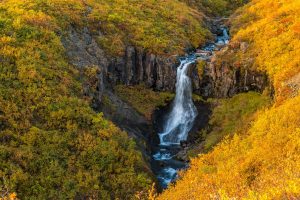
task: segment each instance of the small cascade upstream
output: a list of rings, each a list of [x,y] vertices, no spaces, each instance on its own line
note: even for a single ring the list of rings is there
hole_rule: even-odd
[[[192,83],[191,79],[188,75],[189,67],[198,60],[208,61],[214,53],[214,51],[219,50],[227,44],[229,43],[229,39],[228,30],[224,27],[220,28],[223,34],[216,37],[215,43],[208,43],[205,47],[199,49],[194,53],[180,59],[180,64],[177,69],[176,92],[176,96],[172,103],[169,111],[166,115],[162,123],[162,130],[158,133],[159,139],[159,143],[153,149],[152,157],[154,161],[154,170],[161,188],[164,189],[173,181],[177,178],[177,171],[186,168],[188,164],[175,158],[182,148],[181,143],[187,141],[188,135],[193,126],[198,113],[197,109],[193,102],[192,95]]]

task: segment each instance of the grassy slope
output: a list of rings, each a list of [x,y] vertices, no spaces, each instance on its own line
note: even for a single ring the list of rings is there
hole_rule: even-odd
[[[209,34],[202,25],[200,13],[177,1],[169,0],[159,2],[154,0],[136,1],[115,0],[111,1],[101,0],[89,0],[85,1],[75,0],[28,0],[24,1],[16,0],[2,0],[0,4],[0,165],[0,196],[5,191],[20,198],[53,199],[89,198],[100,199],[131,199],[137,194],[141,196],[145,195],[150,184],[149,178],[143,171],[144,164],[140,154],[136,151],[134,142],[123,132],[90,108],[90,99],[82,94],[82,78],[78,70],[68,64],[63,46],[60,41],[60,37],[71,24],[78,27],[87,26],[93,32],[101,31],[103,35],[97,39],[100,45],[113,55],[122,55],[125,45],[130,44],[153,53],[162,54],[181,53],[185,47],[196,46],[202,43]]]
[[[206,129],[200,131],[199,136],[201,143],[196,143],[189,149],[188,154],[190,158],[197,157],[199,153],[209,152],[214,147],[225,138],[230,138],[236,133],[242,133],[250,127],[253,121],[256,117],[258,112],[257,111],[270,105],[270,97],[266,95],[253,92],[244,93],[238,94],[231,98],[225,99],[210,99],[207,101],[211,104],[212,112],[209,123]]]
[[[227,16],[231,14],[235,10],[239,7],[243,5],[249,1],[247,0],[180,0],[184,2],[185,2],[192,7],[197,8],[202,11],[204,11],[207,15],[212,16]]]
[[[98,38],[98,42],[109,52],[114,55],[122,55],[124,52],[124,47],[129,44],[133,44],[137,47],[145,49],[156,54],[175,54],[182,53],[186,47],[197,47],[205,42],[205,40],[209,35],[209,31],[203,27],[202,14],[181,2],[172,0],[166,0],[162,1],[152,0],[137,1],[133,0],[115,0],[111,1],[103,0],[88,0],[88,5],[92,7],[91,13],[87,16],[91,29],[96,31],[100,30],[104,34]]]
[[[151,116],[153,112],[157,107],[166,105],[166,103],[170,101],[174,98],[174,94],[167,92],[155,92],[150,89],[147,89],[144,85],[130,86],[119,85],[115,87],[115,89],[116,93],[125,101],[127,102],[134,108],[148,119],[151,120]]]
[[[253,92],[248,92],[250,93],[239,94],[229,99],[214,100],[214,104],[218,105],[213,109],[211,117],[209,122],[209,126],[213,129],[209,131],[205,139],[204,150],[206,151],[210,150],[226,136],[230,135],[237,132],[242,132],[247,129],[251,122],[255,112],[263,107],[267,106],[271,102],[268,96],[263,95]]]
[[[192,160],[191,168],[186,172],[182,174],[182,178],[173,186],[164,192],[158,199],[229,199],[233,198],[240,199],[300,199],[300,181],[299,177],[300,171],[300,128],[300,98],[297,88],[291,91],[286,83],[290,81],[295,85],[300,84],[293,77],[299,73],[300,62],[299,57],[299,20],[300,2],[296,0],[277,1],[253,0],[250,4],[238,11],[233,21],[233,43],[245,41],[250,45],[248,51],[241,56],[245,58],[255,58],[253,68],[266,71],[274,85],[276,96],[274,106],[259,112],[249,127],[239,131],[234,137],[225,139],[210,152]]]

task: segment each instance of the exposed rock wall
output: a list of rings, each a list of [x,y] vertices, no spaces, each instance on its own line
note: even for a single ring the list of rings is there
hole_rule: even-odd
[[[154,84],[154,79],[150,79],[153,74],[153,69],[156,64],[156,57],[152,58],[148,56],[149,61],[145,61],[144,58],[139,55],[133,47],[128,47],[125,58],[112,58],[107,56],[103,49],[102,50],[87,28],[79,30],[71,28],[67,34],[62,37],[62,41],[71,64],[72,64],[80,69],[80,71],[84,72],[86,68],[92,67],[97,68],[96,73],[90,80],[85,81],[83,90],[85,95],[93,99],[93,108],[104,113],[105,117],[111,120],[119,127],[127,132],[130,137],[135,138],[145,158],[149,161],[149,157],[145,145],[152,131],[152,126],[150,122],[113,93],[113,85],[118,83],[127,84],[135,84],[139,83],[143,80],[148,80],[150,84]],[[148,70],[149,76],[144,72]]]
[[[96,74],[84,81],[83,90],[86,96],[93,99],[93,107],[98,110],[104,113],[105,117],[113,121],[119,127],[127,132],[130,137],[135,138],[139,147],[145,158],[149,163],[151,159],[150,154],[149,144],[153,138],[154,128],[152,123],[125,102],[122,101],[113,91],[113,86],[117,84],[133,85],[142,83],[149,87],[159,91],[174,91],[176,82],[176,73],[179,62],[175,56],[171,57],[158,56],[138,49],[132,46],[127,47],[123,57],[113,57],[108,55],[97,43],[93,36],[87,28],[80,29],[72,28],[62,38],[62,42],[66,50],[70,63],[79,68],[83,72],[88,68],[92,67],[97,69]],[[237,49],[227,48],[222,48],[209,59],[204,67],[202,76],[199,76],[196,62],[189,68],[189,74],[192,79],[194,92],[204,97],[214,97],[221,98],[233,96],[234,94],[251,90],[262,91],[268,84],[267,76],[242,65],[238,67],[231,61],[223,58],[232,56],[237,51],[246,51],[248,45],[242,44]],[[207,123],[209,116],[209,109],[205,104],[199,107],[202,114],[198,120],[199,121],[194,128],[198,130]],[[194,140],[192,133],[188,140]]]
[[[174,91],[175,87],[176,73],[176,68],[178,64],[176,57],[171,57],[167,58],[163,56],[159,56],[139,50],[132,46],[126,47],[125,56],[123,57],[113,57],[106,54],[97,43],[87,28],[79,30],[72,27],[67,34],[63,37],[62,41],[67,51],[66,52],[72,64],[80,68],[88,66],[98,66],[101,70],[104,81],[111,85],[121,84],[132,85],[143,83],[150,87],[160,91]]]
[[[175,56],[171,57],[158,56],[138,49],[132,46],[128,46],[123,57],[114,57],[108,56],[105,52],[97,43],[86,27],[80,30],[72,28],[62,40],[72,64],[80,68],[91,66],[99,66],[99,80],[100,78],[98,89],[101,97],[104,86],[109,87],[119,84],[133,85],[143,83],[148,87],[152,88],[159,91],[175,91],[176,69],[179,63]],[[261,91],[268,85],[267,76],[263,73],[248,69],[242,66],[236,67],[234,63],[224,60],[220,62],[226,54],[228,57],[233,56],[234,52],[231,48],[225,48],[216,53],[212,58],[205,66],[203,76],[199,77],[196,66],[191,68],[190,75],[192,77],[194,92],[205,97],[215,97],[220,98],[229,97],[240,92],[244,92],[252,90]],[[247,45],[243,43],[234,51],[246,51]]]
[[[175,56],[169,57],[158,56],[138,49],[129,45],[123,57],[112,57],[107,55],[103,49],[99,46],[94,38],[87,28],[80,29],[72,28],[62,37],[62,42],[65,47],[67,55],[71,63],[81,69],[88,67],[98,67],[97,80],[92,81],[97,84],[96,94],[86,94],[95,98],[94,103],[94,107],[98,109],[101,108],[95,104],[100,104],[102,97],[106,90],[111,92],[114,85],[119,84],[133,85],[143,83],[149,87],[159,91],[175,91],[176,69],[179,64]],[[203,70],[203,75],[199,77],[196,63],[191,67],[189,73],[192,79],[193,83],[194,92],[205,97],[215,97],[220,98],[229,97],[240,92],[244,92],[254,90],[262,92],[268,84],[268,80],[265,74],[249,69],[241,64],[237,67],[231,58],[227,60],[226,57],[232,57],[236,51],[240,51],[244,52],[248,49],[246,44],[241,44],[237,47],[226,47],[215,53],[212,58],[208,60]],[[150,133],[142,133],[146,130],[140,130],[138,134],[135,130],[135,135],[142,134],[146,135]],[[92,93],[89,91],[96,91],[85,88],[86,93]],[[117,119],[116,116],[110,115],[110,119]],[[124,117],[125,120],[130,120],[130,115]],[[244,65],[251,65],[251,62],[246,64]]]
[[[245,53],[247,46],[244,42],[240,44],[236,44],[234,45],[230,44],[226,47],[218,49],[219,51],[214,52],[212,57],[208,60],[206,62],[203,69],[202,68],[203,73],[200,78],[197,72],[197,67],[195,64],[191,73],[190,72],[193,81],[194,92],[206,98],[222,98],[231,97],[238,93],[252,91],[263,92],[266,87],[270,87],[268,76],[264,72],[253,69],[254,59],[247,56],[243,58],[236,57],[236,55]]]
[[[200,86],[196,90],[197,93],[204,97],[211,97],[218,98],[231,97],[236,94],[243,92],[253,91],[262,92],[268,85],[268,78],[264,73],[256,71],[241,67],[235,67],[228,63],[224,62],[219,64],[212,60],[212,62],[208,62],[204,69],[203,77],[200,78]]]
[[[111,59],[111,61],[107,69],[108,81],[114,85],[119,83],[129,85],[133,85],[141,83],[145,83],[149,87],[153,88],[160,91],[172,91],[175,89],[176,71],[177,63],[176,58],[166,58],[162,56],[159,56],[141,51],[129,45],[126,49],[125,56]]]

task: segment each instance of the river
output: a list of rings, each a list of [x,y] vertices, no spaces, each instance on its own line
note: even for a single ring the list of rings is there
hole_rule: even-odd
[[[176,88],[176,95],[170,106],[170,108],[163,118],[161,131],[157,133],[160,139],[153,149],[152,154],[153,163],[155,169],[154,171],[159,183],[159,187],[163,189],[167,188],[170,183],[176,180],[178,171],[187,168],[188,164],[177,159],[176,158],[177,153],[182,149],[182,143],[187,140],[190,131],[198,114],[199,114],[194,104],[192,97],[192,86],[191,79],[188,75],[188,70],[190,66],[198,60],[208,61],[217,49],[218,50],[228,44],[230,38],[226,27],[220,27],[222,34],[218,35],[214,43],[210,43],[195,52],[180,58],[179,57],[180,63],[177,69]]]

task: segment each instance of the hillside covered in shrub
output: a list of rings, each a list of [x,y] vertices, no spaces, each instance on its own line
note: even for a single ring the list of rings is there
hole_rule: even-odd
[[[300,131],[300,98],[299,94],[300,78],[300,36],[299,32],[300,4],[298,0],[273,1],[261,0],[254,0],[234,13],[231,19],[233,37],[227,55],[221,58],[230,58],[237,67],[242,66],[267,73],[274,90],[274,105],[266,109],[265,107],[253,116],[251,122],[241,130],[232,129],[230,133],[232,136],[225,139],[206,154],[201,154],[191,162],[190,169],[181,173],[181,178],[172,186],[161,195],[157,199],[296,199],[300,198]],[[230,119],[219,117],[217,121],[212,119],[214,123],[222,123],[218,127],[230,125]],[[242,42],[247,45],[247,51],[236,51],[234,46],[238,45]],[[217,116],[222,116],[223,110],[218,109],[216,113],[220,112]],[[213,134],[222,133],[224,129]],[[225,112],[227,114],[235,109]]]
[[[90,104],[90,99],[83,95],[82,78],[83,74],[67,62],[65,51],[60,40],[60,35],[72,24],[83,25],[84,21],[82,17],[86,11],[86,5],[81,1],[27,1],[9,0],[0,2],[0,145],[0,191],[1,197],[10,194],[16,194],[19,199],[72,199],[76,198],[111,199],[130,199],[138,193],[144,194],[152,183],[146,171],[146,165],[137,149],[134,141],[113,124],[91,109]]]
[[[0,200],[17,199],[164,199],[299,199],[300,195],[300,6],[299,0],[120,0],[1,0],[0,5]],[[86,42],[76,54],[100,49],[116,64],[112,71],[121,76],[128,74],[133,77],[138,68],[136,63],[140,60],[141,76],[149,75],[150,79],[158,79],[158,74],[164,75],[170,72],[162,61],[203,45],[214,36],[208,29],[210,20],[216,22],[215,17],[227,17],[231,14],[228,25],[231,29],[231,42],[214,57],[220,66],[228,64],[232,67],[252,70],[269,76],[269,85],[262,94],[252,91],[224,99],[209,99],[206,103],[214,104],[207,129],[199,133],[206,140],[189,151],[193,158],[188,169],[180,173],[180,179],[157,197],[154,191],[154,177],[146,160],[145,151],[139,148],[136,141],[105,117],[103,113],[94,110],[94,97],[105,106],[110,106],[109,93],[97,96],[100,86],[92,83],[106,83],[103,76],[112,74],[103,66],[76,67],[71,64],[69,50],[62,41],[64,37],[73,37],[69,30],[91,36],[77,39]],[[129,82],[123,86],[119,84],[107,86],[116,102],[126,102],[124,116],[132,109],[150,126],[153,113],[157,107],[162,107],[174,97],[173,91],[160,92],[148,87],[142,82]],[[137,54],[126,55],[129,46],[136,51],[142,51],[141,59],[137,59]],[[205,62],[198,72],[198,80],[204,74]],[[97,48],[86,49],[95,41]],[[195,94],[193,99],[204,100]],[[107,68],[112,66],[107,62]],[[93,88],[86,89],[87,85]]]
[[[133,140],[111,122],[105,119],[101,113],[97,113],[90,107],[92,99],[83,92],[84,81],[89,78],[91,70],[79,69],[69,64],[65,49],[61,40],[70,28],[86,28],[93,34],[97,35],[96,42],[111,56],[123,56],[126,45],[130,45],[151,53],[167,55],[183,53],[186,48],[197,47],[210,37],[210,32],[203,26],[203,15],[182,2],[170,0],[163,1],[149,0],[144,1],[126,0],[115,0],[111,1],[101,0],[42,0],[5,0],[0,2],[0,160],[0,198],[5,198],[9,195],[14,198],[26,199],[131,199],[135,197],[145,197],[151,183],[148,167],[144,161]],[[160,95],[152,92],[154,100],[160,99]],[[153,109],[146,107],[142,112]]]
[[[207,15],[216,17],[217,16],[226,16],[224,17],[228,16],[234,12],[237,8],[242,6],[246,3],[250,1],[248,0],[181,0],[189,5],[194,8],[196,8],[206,13]]]

